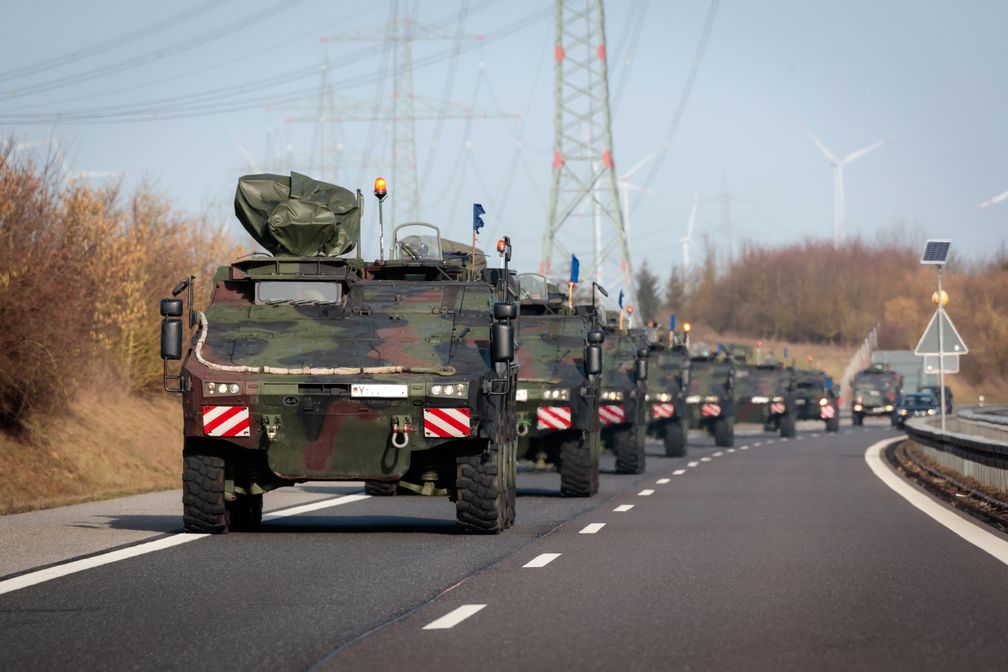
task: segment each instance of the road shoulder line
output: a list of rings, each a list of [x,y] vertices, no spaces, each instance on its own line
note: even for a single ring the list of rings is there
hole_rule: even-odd
[[[916,489],[895,473],[886,462],[881,452],[898,441],[905,440],[905,437],[899,436],[880,441],[868,447],[864,455],[868,467],[882,482],[912,505],[966,541],[1008,565],[1008,542],[989,532],[978,525],[966,520]]]

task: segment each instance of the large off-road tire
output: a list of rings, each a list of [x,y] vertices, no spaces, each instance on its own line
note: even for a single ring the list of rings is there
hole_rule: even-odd
[[[183,516],[184,528],[188,532],[224,534],[228,528],[228,514],[224,497],[225,463],[223,457],[205,452],[198,448],[189,446],[187,442],[183,455]]]
[[[599,457],[601,440],[598,431],[594,432],[581,432],[578,437],[561,442],[560,453],[559,470],[561,478],[561,495],[571,497],[585,497],[594,495],[598,492],[599,484]]]
[[[663,428],[662,436],[666,457],[684,457],[687,453],[687,446],[689,429],[684,421],[682,419],[678,420],[666,421]]]
[[[714,434],[716,447],[733,447],[734,441],[734,423],[732,418],[726,417],[720,417],[714,423]]]
[[[458,524],[469,533],[497,534],[514,523],[515,511],[517,467],[516,440],[490,443],[488,454],[482,453],[457,457],[456,500],[456,515]]]
[[[615,469],[618,474],[638,474],[644,472],[646,460],[645,445],[645,430],[643,426],[635,424],[631,424],[627,427],[612,433],[612,450],[616,458]]]
[[[839,419],[838,414],[833,417],[826,420],[825,427],[825,431],[829,433],[834,433],[839,431],[840,423]]]
[[[856,426],[863,425],[863,414],[856,412],[852,414],[852,424]]]
[[[789,414],[781,415],[779,420],[780,436],[786,438],[793,438],[796,434],[796,420],[794,415]]]
[[[364,485],[364,491],[366,495],[377,497],[392,496],[396,494],[397,488],[397,483],[372,480],[365,480]]]
[[[240,495],[232,502],[226,502],[225,506],[227,513],[227,527],[229,531],[251,531],[259,528],[262,522],[263,496],[259,495]]]

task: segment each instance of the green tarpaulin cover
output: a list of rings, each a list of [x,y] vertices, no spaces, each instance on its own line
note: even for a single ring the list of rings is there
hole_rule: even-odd
[[[359,235],[361,212],[354,193],[342,187],[313,179],[293,171],[289,177],[271,174],[248,175],[239,178],[235,199],[235,214],[249,233],[263,248],[274,254],[286,254],[298,256],[338,256],[353,250]]]

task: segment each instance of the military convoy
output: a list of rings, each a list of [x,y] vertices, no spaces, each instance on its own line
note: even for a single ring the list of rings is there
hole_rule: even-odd
[[[862,425],[865,416],[889,416],[892,426],[897,424],[897,407],[902,396],[902,375],[883,364],[875,364],[856,373],[852,382],[851,407],[852,424]]]
[[[194,276],[183,279],[160,305],[164,389],[181,394],[183,414],[183,521],[187,531],[216,533],[255,528],[261,523],[264,492],[310,480],[363,481],[366,494],[446,496],[455,503],[457,524],[470,533],[497,533],[514,524],[518,459],[556,467],[564,496],[591,496],[599,490],[599,457],[604,446],[613,452],[617,473],[638,474],[646,469],[645,436],[661,439],[667,457],[685,456],[690,428],[705,429],[720,447],[733,446],[735,421],[755,421],[793,437],[796,418],[824,420],[828,432],[838,429],[839,398],[821,371],[796,372],[793,367],[752,365],[749,346],[688,348],[688,334],[625,327],[614,315],[604,321],[594,297],[606,291],[593,282],[591,305],[577,305],[545,276],[510,272],[511,246],[506,237],[497,244],[503,267],[491,269],[477,246],[442,239],[438,226],[418,221],[395,226],[386,260],[381,205],[387,191],[381,177],[374,183],[379,212],[379,259],[366,261],[361,254],[362,194],[297,174],[245,176],[238,181],[234,212],[248,233],[268,254],[252,255],[216,269],[205,310],[196,310]],[[857,375],[852,402],[856,425],[866,413],[891,412],[899,392],[898,374],[873,368]],[[193,332],[189,347],[183,351],[184,324]],[[181,371],[171,375],[168,361],[179,361]]]

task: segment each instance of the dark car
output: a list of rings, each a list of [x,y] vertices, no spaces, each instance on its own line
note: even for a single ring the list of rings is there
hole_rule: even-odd
[[[931,392],[917,392],[915,393],[907,393],[903,397],[897,408],[897,425],[901,428],[905,426],[905,421],[909,418],[923,416],[933,416],[938,414],[939,405],[938,401]]]
[[[950,388],[947,384],[945,387],[945,410],[946,414],[951,414],[953,411],[953,395]],[[936,399],[940,399],[940,386],[936,385],[922,387],[921,392],[926,391],[931,393]]]

